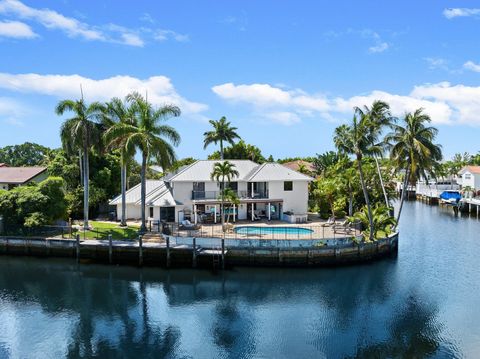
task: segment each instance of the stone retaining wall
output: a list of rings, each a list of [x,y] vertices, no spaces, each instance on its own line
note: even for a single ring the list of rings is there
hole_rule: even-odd
[[[209,243],[209,248],[221,248],[221,240],[217,238],[205,239],[196,239],[196,252],[192,248],[193,238],[184,238],[180,240],[174,237],[168,238],[169,246],[164,243],[144,243],[141,248],[137,242],[113,241],[111,247],[108,241],[97,241],[89,240],[77,243],[76,240],[61,239],[5,237],[0,237],[0,254],[9,255],[22,255],[44,257],[62,257],[77,258],[83,262],[87,261],[117,264],[126,264],[168,267],[211,267],[220,255],[212,255],[202,251]],[[398,233],[386,238],[370,243],[331,243],[325,245],[325,241],[311,240],[294,241],[276,240],[225,240],[226,251],[225,256],[225,266],[232,266],[329,266],[350,264],[369,261],[398,254]]]

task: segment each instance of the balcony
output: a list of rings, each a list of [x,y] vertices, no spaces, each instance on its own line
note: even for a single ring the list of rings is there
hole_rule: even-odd
[[[192,200],[216,200],[221,198],[221,191],[192,191]],[[236,191],[237,195],[239,199],[268,199],[269,195],[268,190],[266,191],[254,191],[253,194],[249,191]]]

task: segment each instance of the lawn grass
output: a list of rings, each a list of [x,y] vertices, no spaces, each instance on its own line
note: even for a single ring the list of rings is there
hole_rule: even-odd
[[[81,239],[108,239],[108,235],[111,234],[113,240],[134,239],[138,236],[139,227],[137,226],[120,227],[118,223],[113,223],[94,221],[89,221],[89,223],[92,228],[91,230],[85,232],[81,231],[78,232]]]

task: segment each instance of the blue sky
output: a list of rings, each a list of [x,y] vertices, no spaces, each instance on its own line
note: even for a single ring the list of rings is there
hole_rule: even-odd
[[[276,157],[313,155],[333,148],[331,137],[334,127],[351,119],[353,106],[367,104],[378,98],[389,101],[396,116],[423,106],[440,130],[438,141],[443,145],[446,158],[457,152],[479,152],[480,118],[480,8],[474,8],[471,1],[413,1],[391,2],[365,1],[193,1],[36,1],[0,0],[0,146],[31,141],[54,147],[61,145],[58,134],[62,119],[54,114],[55,104],[61,99],[79,97],[82,83],[86,99],[103,101],[113,96],[122,96],[133,90],[148,92],[149,100],[158,105],[168,102],[178,104],[183,111],[182,117],[171,121],[183,137],[177,155],[202,158],[215,149],[202,150],[202,135],[208,128],[208,120],[225,116],[236,126],[244,140],[260,147],[264,153]]]

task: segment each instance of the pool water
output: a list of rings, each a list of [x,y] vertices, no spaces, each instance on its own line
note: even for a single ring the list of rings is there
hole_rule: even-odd
[[[259,226],[241,226],[235,228],[234,232],[239,234],[250,235],[276,234],[304,235],[308,235],[314,232],[312,230],[307,228],[295,227],[283,227],[275,226],[277,227]]]

